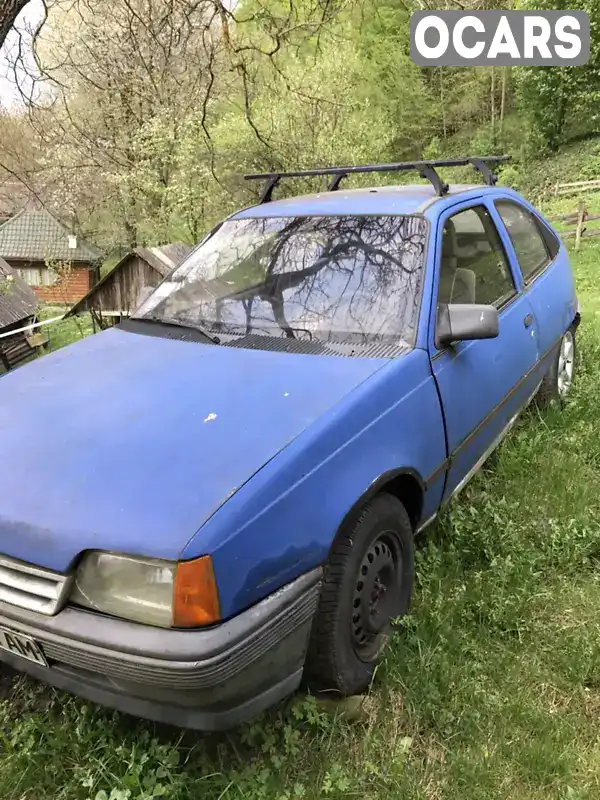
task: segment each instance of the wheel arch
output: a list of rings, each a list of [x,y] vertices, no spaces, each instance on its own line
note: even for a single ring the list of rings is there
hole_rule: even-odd
[[[397,498],[404,505],[410,520],[412,528],[415,533],[422,515],[425,491],[425,482],[419,473],[413,468],[403,467],[387,471],[379,476],[355,502],[345,515],[338,528],[338,532],[346,527],[357,515],[365,504],[376,495],[383,492],[388,493]]]

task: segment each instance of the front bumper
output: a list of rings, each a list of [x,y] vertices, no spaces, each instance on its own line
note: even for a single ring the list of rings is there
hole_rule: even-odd
[[[228,729],[261,712],[295,690],[300,682],[313,617],[317,606],[322,571],[318,568],[302,576],[236,617],[212,628],[191,631],[162,629],[100,615],[84,610],[68,607],[52,618],[0,602],[0,626],[31,637],[41,646],[50,666],[46,668],[0,649],[0,660],[43,681],[97,703],[131,714],[179,726],[211,731]]]

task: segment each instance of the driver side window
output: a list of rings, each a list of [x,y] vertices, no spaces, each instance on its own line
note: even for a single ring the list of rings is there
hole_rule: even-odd
[[[457,213],[446,220],[443,231],[438,294],[438,303],[459,303],[493,305],[499,308],[517,292],[507,259],[498,232],[485,206],[475,206]]]

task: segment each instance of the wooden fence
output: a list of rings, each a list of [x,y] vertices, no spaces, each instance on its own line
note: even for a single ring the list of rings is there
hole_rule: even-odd
[[[593,180],[573,182],[563,183],[556,183],[554,191],[555,196],[571,195],[589,191],[596,191],[600,190],[600,179],[593,179]]]
[[[565,214],[549,216],[549,221],[558,221],[564,223],[568,230],[560,233],[562,239],[575,238],[575,249],[579,249],[582,237],[596,236],[600,235],[600,227],[588,228],[586,223],[600,220],[600,214],[590,214],[584,199],[580,197],[576,210]],[[579,195],[587,193],[600,191],[600,179],[565,183],[557,183],[554,190],[554,196],[560,196]]]

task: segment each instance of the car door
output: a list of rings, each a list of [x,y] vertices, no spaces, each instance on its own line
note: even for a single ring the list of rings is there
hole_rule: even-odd
[[[435,287],[436,309],[443,303],[470,303],[494,305],[499,313],[499,336],[492,339],[461,342],[442,348],[435,345],[435,315],[430,341],[431,363],[445,417],[448,459],[445,497],[457,490],[480,465],[502,436],[517,413],[530,399],[537,385],[538,346],[534,315],[528,299],[522,292],[522,277],[511,267],[491,213],[482,200],[467,205],[452,207],[438,221]]]
[[[523,275],[524,291],[535,314],[539,340],[540,352],[547,362],[549,356],[573,321],[576,311],[576,301],[573,277],[566,250],[554,233],[534,212],[515,199],[502,196],[493,202],[500,221],[500,233],[503,225],[506,231],[509,254]]]

